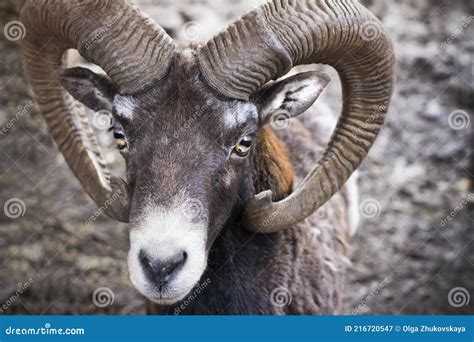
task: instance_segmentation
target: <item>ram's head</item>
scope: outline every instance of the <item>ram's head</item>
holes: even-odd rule
[[[177,48],[165,31],[125,0],[56,0],[30,0],[24,7],[21,18],[28,31],[23,46],[27,69],[41,109],[51,132],[66,160],[88,194],[111,217],[130,224],[130,242],[129,265],[132,282],[145,296],[159,303],[168,304],[180,300],[196,285],[205,270],[209,250],[222,228],[230,222],[238,222],[250,232],[269,233],[288,228],[301,221],[323,204],[340,188],[365,157],[383,122],[392,90],[394,61],[391,43],[376,18],[355,1],[273,1],[247,14],[203,46]],[[259,147],[264,139],[262,129],[272,120],[297,116],[311,106],[327,83],[327,76],[313,72],[303,73],[278,82],[270,82],[287,73],[294,65],[324,63],[334,66],[341,76],[344,106],[338,125],[322,158],[302,183],[292,193],[291,180],[275,193],[254,188],[255,154],[263,153]],[[97,143],[82,107],[77,101],[96,111],[105,109],[112,112],[116,121],[114,133],[127,165],[127,181],[111,175],[100,154]],[[61,61],[65,50],[75,48],[89,61],[102,67],[108,76],[101,76],[80,68],[63,70]],[[363,30],[367,23],[379,29],[378,36],[368,39]]]

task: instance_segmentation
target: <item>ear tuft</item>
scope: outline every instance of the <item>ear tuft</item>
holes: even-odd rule
[[[60,83],[75,99],[94,111],[106,110],[111,111],[113,99],[118,92],[118,88],[105,76],[96,74],[90,70],[85,68],[77,67],[64,70],[60,76]]]
[[[272,84],[260,93],[258,97],[259,101],[260,113],[263,122],[268,123],[274,116],[284,116],[289,118],[294,117],[304,112],[312,106],[331,79],[325,74],[317,72],[304,72]]]

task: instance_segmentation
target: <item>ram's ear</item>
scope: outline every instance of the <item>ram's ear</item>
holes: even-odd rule
[[[261,120],[264,124],[269,122],[276,118],[289,118],[294,117],[306,111],[313,104],[331,79],[326,74],[317,72],[303,72],[278,82],[274,82],[265,86],[255,97],[255,101],[259,109]]]
[[[106,110],[111,111],[113,99],[118,92],[117,87],[112,83],[108,77],[97,74],[88,69],[77,67],[64,70],[60,76],[60,83],[75,99],[94,111]]]

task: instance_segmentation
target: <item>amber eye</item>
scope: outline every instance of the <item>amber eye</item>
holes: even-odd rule
[[[247,136],[243,138],[242,138],[240,142],[236,145],[234,147],[234,151],[238,156],[242,157],[246,157],[249,153],[251,148],[252,142],[252,137],[248,136]]]
[[[116,130],[115,132],[114,130],[114,137],[116,140],[116,142],[118,149],[122,151],[126,149],[128,146],[127,140],[126,140],[124,132],[120,130]]]

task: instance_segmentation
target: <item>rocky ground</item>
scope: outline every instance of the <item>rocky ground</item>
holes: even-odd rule
[[[474,290],[474,243],[472,187],[473,164],[472,121],[473,101],[474,7],[472,1],[423,0],[391,1],[362,1],[382,19],[394,40],[398,59],[398,79],[392,107],[385,127],[360,171],[361,211],[364,217],[352,244],[351,259],[354,267],[348,270],[347,314],[474,314]],[[10,199],[19,198],[24,204],[19,218],[8,217],[0,209],[0,314],[96,314],[103,313],[126,314],[144,314],[143,300],[129,283],[125,261],[128,245],[126,227],[102,216],[90,226],[85,223],[96,210],[58,153],[33,102],[21,61],[17,41],[8,40],[0,33],[0,127],[7,128],[0,135],[0,203],[3,207]],[[175,37],[182,41],[192,38],[204,40],[257,2],[244,0],[222,1],[180,1],[178,5],[168,1],[140,0],[140,5]],[[0,29],[17,18],[22,1],[2,0],[0,4]],[[339,86],[335,80],[317,105],[338,112]],[[113,302],[103,308],[92,301],[94,290],[108,286],[113,292]],[[114,163],[114,153],[104,137],[104,144],[110,161]],[[333,80],[338,78],[330,69]]]

